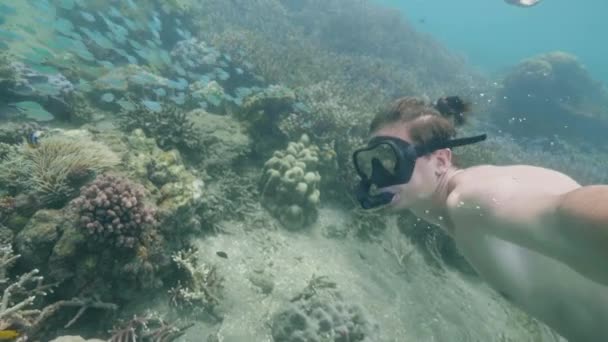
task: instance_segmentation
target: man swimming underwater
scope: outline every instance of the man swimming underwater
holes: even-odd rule
[[[513,303],[540,320],[571,341],[608,341],[608,186],[600,185],[583,187],[566,175],[550,169],[526,165],[495,166],[483,165],[460,169],[453,165],[451,148],[483,141],[486,135],[455,139],[456,127],[465,122],[463,114],[468,108],[459,97],[445,97],[430,105],[417,98],[406,97],[396,101],[385,111],[378,114],[371,123],[369,143],[354,152],[353,159],[360,181],[356,195],[362,206],[368,209],[387,206],[395,210],[409,209],[417,216],[440,227],[453,237],[459,249],[484,280]]]

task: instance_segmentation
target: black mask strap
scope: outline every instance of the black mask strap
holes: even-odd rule
[[[485,134],[469,137],[464,138],[454,139],[438,143],[418,146],[416,147],[416,151],[418,156],[422,156],[440,149],[449,148],[467,145],[476,143],[485,140],[488,136]]]

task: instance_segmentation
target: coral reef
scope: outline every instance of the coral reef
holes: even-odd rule
[[[112,246],[130,248],[134,248],[148,244],[143,240],[151,237],[151,232],[158,223],[156,219],[156,210],[145,203],[144,191],[142,186],[127,179],[111,175],[100,175],[93,182],[81,190],[81,195],[72,202],[79,211],[81,228],[85,230],[95,241]]]
[[[197,249],[188,249],[176,253],[171,257],[182,274],[181,279],[176,286],[169,290],[170,300],[170,305],[180,311],[198,314],[207,314],[214,319],[222,320],[218,310],[218,306],[221,302],[223,289],[223,278],[219,275],[216,267],[208,264],[200,264],[196,255]]]
[[[158,148],[154,139],[146,137],[142,130],[136,129],[126,138],[126,146],[121,147],[125,154],[124,159],[126,170],[135,179],[151,183],[147,187],[159,194],[157,202],[160,226],[171,238],[185,238],[182,234],[200,231],[202,224],[198,215],[199,210],[202,204],[204,192],[204,183],[200,177],[184,166],[180,153],[176,150],[164,151]]]
[[[92,84],[95,96],[96,104],[113,109],[129,107],[119,101],[120,99],[130,94],[138,94],[138,97],[142,99],[141,103],[146,103],[144,99],[148,98],[154,100],[165,97],[170,100],[175,104],[184,104],[180,100],[184,95],[179,93],[187,89],[188,84],[184,79],[180,82],[168,79],[149,70],[145,66],[141,66],[134,64],[129,64],[125,66],[115,68],[95,80]],[[170,96],[173,92],[175,96]]]
[[[249,95],[245,98],[241,109],[235,113],[235,116],[246,123],[253,141],[253,150],[258,153],[262,154],[267,151],[271,151],[286,142],[285,136],[283,135],[278,126],[281,120],[290,113],[296,100],[294,91],[286,87],[279,85],[272,85]]]
[[[350,108],[348,103],[344,102],[345,96],[339,92],[339,87],[334,83],[325,81],[297,89],[298,103],[294,111],[279,123],[280,130],[291,139],[297,138],[303,134],[307,134],[316,141],[326,143],[338,140],[342,140],[351,132],[362,132],[374,115],[370,112],[362,112],[360,108]]]
[[[142,315],[136,315],[131,319],[121,323],[111,331],[112,335],[107,342],[124,342],[128,341],[147,342],[170,342],[174,341],[179,337],[183,335],[186,329],[190,328],[193,324],[180,325],[173,323],[169,323],[156,312],[147,312]]]
[[[346,302],[342,295],[336,288],[336,284],[322,276],[318,277],[313,276],[306,289],[292,299],[288,307],[276,313],[272,320],[272,336],[275,342],[333,341],[337,342],[358,341],[375,341],[378,334],[378,326],[372,322],[369,316],[362,307]]]
[[[26,225],[16,234],[14,245],[17,252],[21,255],[20,264],[24,267],[29,269],[34,268],[45,270],[47,266],[46,263],[52,252],[54,246],[57,241],[65,219],[61,211],[57,210],[38,210],[28,221]]]
[[[200,148],[200,144],[198,136],[192,128],[192,123],[187,114],[175,106],[168,104],[160,107],[159,110],[152,110],[141,104],[134,103],[132,110],[125,110],[122,112],[118,122],[122,129],[128,132],[138,128],[143,130],[148,136],[153,137],[161,148],[166,149],[177,148],[183,151],[194,150]]]
[[[60,207],[75,195],[79,187],[97,174],[113,167],[119,163],[119,157],[103,144],[92,140],[90,136],[84,131],[67,131],[42,138],[37,146],[33,147],[27,144],[23,144],[17,149],[10,152],[0,163],[0,183],[8,187],[12,194],[26,194],[32,196],[39,206],[46,207]]]
[[[275,120],[282,114],[289,110],[296,100],[296,96],[293,90],[281,85],[271,85],[263,90],[247,97],[243,103],[244,113],[248,121],[254,122],[263,119],[257,115],[258,115],[268,118],[264,120],[272,121]],[[257,116],[251,118],[252,114]]]
[[[459,251],[454,240],[440,228],[429,224],[417,218],[412,213],[405,213],[398,217],[399,230],[410,239],[413,244],[421,251],[428,264],[434,266],[438,270],[443,270],[443,266],[447,266],[469,275],[474,275],[478,274]]]
[[[4,88],[8,88],[8,85],[16,83],[17,75],[15,70],[11,64],[12,57],[7,53],[3,51],[0,55],[0,87]]]
[[[0,77],[0,102],[16,102],[31,101],[40,104],[43,108],[54,116],[60,118],[68,117],[72,110],[68,98],[75,90],[74,85],[65,77],[61,73],[49,74],[43,74],[31,68],[20,62],[14,61],[9,64],[2,66],[0,72],[4,75]],[[3,62],[7,62],[7,57],[3,57]]]
[[[303,135],[298,142],[290,142],[285,150],[275,152],[272,158],[265,163],[263,176],[261,180],[261,198],[265,207],[282,222],[286,228],[294,230],[300,229],[314,222],[317,217],[317,210],[320,200],[320,191],[318,187],[321,177],[318,171],[319,161],[319,150],[317,146],[312,144],[307,135]]]
[[[200,107],[204,109],[210,108],[219,113],[225,112],[224,108],[228,99],[221,85],[216,82],[218,81],[211,81],[207,83],[199,81],[191,84],[189,88],[190,97],[194,107]]]
[[[558,134],[568,137],[573,137],[577,135],[584,135],[585,139],[592,138],[608,127],[606,122],[608,118],[602,109],[608,104],[608,93],[599,82],[593,80],[589,73],[576,57],[564,52],[557,51],[536,56],[523,60],[506,75],[497,96],[499,110],[497,116],[500,126],[511,132],[528,136],[551,136]],[[601,119],[605,121],[592,120],[590,119]]]
[[[33,269],[28,272],[20,274],[14,279],[6,278],[7,270],[21,255],[14,255],[10,245],[1,245],[0,250],[0,275],[2,275],[0,289],[3,293],[0,308],[0,330],[13,329],[18,333],[17,341],[42,340],[49,340],[42,337],[48,334],[48,321],[52,318],[56,318],[58,311],[63,308],[70,307],[79,308],[75,316],[65,324],[65,328],[70,327],[89,309],[116,310],[116,304],[101,302],[95,299],[75,298],[68,300],[61,300],[40,306],[40,300],[53,290],[54,284],[46,284],[38,269]],[[51,334],[57,333],[56,327]]]
[[[13,144],[18,144],[24,141],[28,135],[34,132],[39,131],[44,131],[45,129],[36,122],[26,122],[24,123],[10,122],[2,123],[0,129],[0,143]],[[2,157],[0,154],[0,159]]]
[[[246,130],[240,122],[229,116],[224,116],[207,113],[205,110],[195,110],[187,114],[193,124],[192,128],[198,138],[200,146],[199,155],[193,160],[202,159],[201,168],[207,171],[208,173],[219,172],[225,173],[227,169],[235,167],[235,163],[247,155],[250,151],[251,139],[246,133]]]
[[[226,3],[219,0],[207,0],[204,5],[197,8],[198,13],[212,13],[196,23],[203,37],[225,51],[229,52],[237,62],[253,64],[257,72],[273,83],[279,82],[294,87],[312,84],[329,79],[338,82],[343,90],[350,93],[349,99],[375,104],[382,104],[393,97],[406,93],[427,93],[433,97],[451,88],[465,90],[478,76],[468,69],[462,58],[455,56],[427,36],[417,32],[395,12],[364,2],[353,3],[347,0],[330,1],[321,3],[314,1],[293,2],[268,0],[248,3]],[[344,36],[357,36],[352,39],[343,40]]]

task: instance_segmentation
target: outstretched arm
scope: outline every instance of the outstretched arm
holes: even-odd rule
[[[499,190],[504,188],[509,189],[518,184],[506,182],[506,184],[494,183],[489,186],[468,188],[456,187],[448,199],[450,216],[454,222],[470,222],[473,217],[483,215],[487,220],[488,233],[503,239],[530,249],[562,262],[589,279],[608,286],[608,209],[608,185],[579,187],[560,195],[518,196],[519,188],[513,192]],[[455,203],[470,203],[461,207]],[[488,188],[497,190],[488,192]],[[476,210],[470,209],[476,206]]]
[[[556,214],[556,233],[561,235],[572,246],[575,254],[579,256],[574,258],[571,266],[587,277],[603,284],[608,285],[608,248],[608,185],[595,185],[582,187],[562,195],[558,203]]]

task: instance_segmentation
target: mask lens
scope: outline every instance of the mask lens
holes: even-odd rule
[[[372,174],[385,176],[395,177],[395,175],[397,164],[397,154],[389,144],[379,144],[368,149],[361,150],[356,154],[355,161],[359,170],[364,174],[367,179],[372,179]]]

